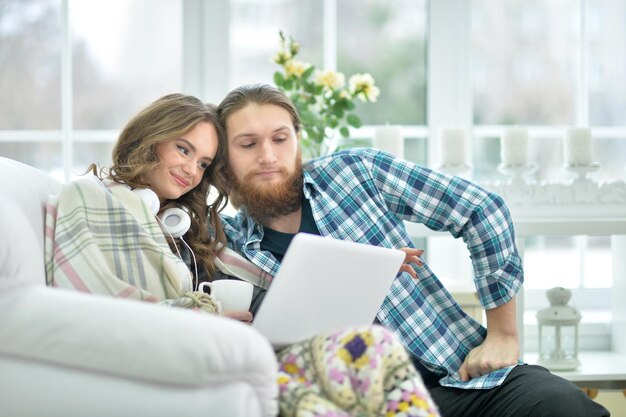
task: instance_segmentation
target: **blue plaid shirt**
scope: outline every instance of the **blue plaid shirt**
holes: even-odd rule
[[[304,163],[304,195],[310,202],[314,218],[321,235],[357,242],[392,248],[414,247],[402,221],[421,223],[436,231],[447,231],[456,238],[462,237],[470,253],[475,274],[475,283],[483,308],[491,309],[509,302],[520,289],[523,281],[522,263],[515,246],[513,225],[507,207],[499,196],[461,178],[445,175],[400,159],[374,149],[351,149]],[[487,330],[464,313],[428,266],[415,267],[419,277],[417,281],[404,272],[398,275],[377,316],[383,325],[394,330],[408,350],[430,370],[445,374],[440,381],[442,385],[460,388],[491,388],[500,385],[513,367],[507,367],[462,383],[457,371],[470,350],[482,343]],[[275,275],[280,265],[273,255],[260,249],[264,228],[240,211],[235,218],[224,217],[226,231],[230,245],[268,273]]]

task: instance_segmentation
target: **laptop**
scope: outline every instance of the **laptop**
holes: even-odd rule
[[[280,267],[251,325],[266,336],[276,350],[322,333],[327,333],[350,326],[368,325],[373,322],[406,256],[402,251],[307,234],[299,233],[293,239],[286,252]]]

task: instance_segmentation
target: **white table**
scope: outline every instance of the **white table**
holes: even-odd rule
[[[583,352],[578,355],[582,366],[573,371],[552,371],[552,373],[567,379],[582,388],[605,389],[617,389],[622,390],[626,389],[626,356],[612,352]],[[523,357],[526,362],[531,364],[536,363],[538,354],[535,352],[529,352]]]

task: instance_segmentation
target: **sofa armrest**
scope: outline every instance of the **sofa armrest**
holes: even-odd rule
[[[246,380],[257,390],[260,398],[273,399],[265,405],[270,408],[276,408],[277,387],[276,382],[277,365],[275,354],[269,342],[259,333],[247,325],[233,320],[203,313],[141,302],[33,286],[18,289],[0,294],[0,354],[75,368],[86,371],[165,384],[187,386],[204,386],[222,383],[228,380]]]

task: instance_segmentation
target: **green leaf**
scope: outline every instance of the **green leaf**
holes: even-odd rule
[[[347,108],[346,107],[344,101],[342,100],[336,100],[333,106],[333,110],[340,110],[342,111]]]
[[[353,114],[351,114],[347,116],[347,123],[351,126],[355,128],[360,128],[362,125],[362,123],[359,117]]]
[[[304,83],[303,87],[305,91],[313,95],[316,94],[316,86],[312,83]]]
[[[342,89],[338,89],[333,92],[333,98],[338,101],[345,101],[346,99],[346,98],[342,96]]]
[[[301,77],[303,80],[307,80],[313,73],[315,70],[315,66],[312,65],[304,71]]]
[[[348,127],[344,126],[342,126],[339,130],[341,135],[345,138],[349,137],[349,131]]]
[[[274,82],[277,86],[281,86],[284,82],[284,77],[282,73],[277,71],[274,74]]]

